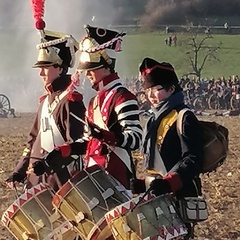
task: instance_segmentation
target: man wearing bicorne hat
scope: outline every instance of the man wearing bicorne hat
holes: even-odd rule
[[[174,194],[177,199],[181,200],[185,197],[196,197],[201,195],[201,180],[199,176],[203,165],[203,144],[200,132],[200,126],[198,120],[194,114],[184,103],[184,96],[178,78],[172,65],[166,62],[160,62],[148,57],[143,59],[139,69],[140,74],[143,80],[143,84],[147,97],[152,105],[153,114],[146,123],[143,133],[143,149],[146,171],[145,179],[138,179],[131,183],[132,191],[137,194],[145,192],[150,187],[152,193],[156,196],[169,193]],[[187,222],[188,233],[184,239],[190,239],[193,235],[193,228],[194,224]]]
[[[141,143],[142,130],[139,119],[139,111],[136,97],[123,86],[119,77],[115,70],[115,59],[110,56],[111,52],[120,51],[122,38],[126,34],[101,28],[92,27],[88,25],[85,27],[87,34],[80,43],[80,49],[81,53],[78,68],[78,72],[85,72],[85,76],[89,79],[93,87],[97,92],[96,96],[90,100],[87,113],[87,133],[88,140],[83,143],[74,143],[69,145],[69,151],[73,154],[81,154],[85,153],[85,167],[97,164],[103,167],[124,186],[129,189],[130,179],[135,175],[135,171],[131,157],[131,152],[139,147]],[[58,151],[62,153],[61,147]],[[48,161],[50,164],[51,160],[49,157]]]
[[[47,182],[53,189],[57,189],[68,180],[75,169],[73,166],[81,164],[79,158],[73,158],[63,159],[67,163],[65,167],[60,166],[55,158],[53,173],[43,174],[44,170],[41,164],[36,164],[48,154],[54,150],[57,146],[73,142],[83,134],[83,125],[76,117],[85,119],[85,107],[82,100],[82,95],[75,90],[74,82],[67,73],[69,68],[73,67],[75,62],[75,53],[78,49],[78,42],[70,35],[60,33],[44,31],[44,36],[40,44],[36,45],[39,52],[37,60],[33,67],[40,70],[39,74],[43,82],[46,94],[40,98],[40,104],[36,115],[27,146],[24,150],[22,157],[15,168],[13,173],[7,180],[8,186],[13,186],[13,182],[23,182],[27,179],[27,186],[30,187],[42,182]],[[37,175],[33,174],[33,164],[39,173]]]

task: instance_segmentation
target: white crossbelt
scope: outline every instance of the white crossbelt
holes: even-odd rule
[[[131,161],[130,157],[127,151],[123,148],[122,148],[115,146],[109,146],[108,144],[109,149],[113,152],[118,156],[118,158],[122,160],[129,170],[131,172],[132,172]],[[102,118],[100,107],[97,102],[97,106],[94,110],[94,114],[93,119],[94,121],[99,127],[109,131],[108,127],[107,127]],[[116,87],[109,92],[105,98],[105,102],[104,100],[102,107],[101,105],[101,109],[104,109],[106,103],[107,103],[106,99],[108,100],[113,93],[119,86]],[[96,99],[93,100],[96,101],[98,100],[96,96]]]
[[[40,136],[41,142],[41,146],[45,151],[50,152],[54,149],[55,146],[63,145],[65,141],[57,126],[53,116],[53,113],[55,109],[62,98],[63,99],[68,93],[67,89],[64,92],[60,94],[57,100],[52,103],[54,104],[49,105],[49,96],[46,97],[43,103],[41,115],[40,130],[41,138]]]

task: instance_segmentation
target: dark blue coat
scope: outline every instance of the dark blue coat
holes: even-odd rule
[[[183,115],[182,124],[182,135],[178,135],[176,122],[171,126],[166,135],[161,148],[160,153],[166,167],[166,170],[169,171],[176,163],[180,161],[181,163],[175,171],[180,175],[183,185],[182,189],[175,193],[179,196],[192,196],[197,195],[196,187],[198,190],[198,194],[201,194],[201,184],[200,180],[199,175],[201,171],[203,163],[203,146],[200,131],[199,123],[196,117],[192,111],[188,111]],[[176,109],[179,112],[183,107]]]

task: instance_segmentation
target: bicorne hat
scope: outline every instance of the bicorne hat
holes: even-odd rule
[[[165,62],[161,62],[161,63],[151,58],[145,58],[140,65],[139,69],[141,76],[143,80],[143,84],[145,89],[158,85],[160,85],[164,87],[171,86],[173,85],[178,86],[178,78],[173,67],[170,63]]]

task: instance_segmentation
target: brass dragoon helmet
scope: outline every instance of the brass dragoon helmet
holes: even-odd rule
[[[73,67],[75,63],[75,54],[78,49],[79,45],[77,41],[73,38],[73,36],[68,34],[55,32],[46,30],[45,32],[44,30],[44,36],[41,43],[37,45],[37,49],[39,50],[37,61],[34,65],[33,67],[35,68],[47,66],[58,65],[61,67]]]
[[[111,52],[117,52],[121,51],[121,44],[122,38],[126,33],[118,33],[118,32],[106,29],[94,27],[87,25],[85,27],[87,34],[81,41],[79,45],[79,48],[81,52],[79,60],[78,70],[93,70],[98,69],[104,67],[108,67],[114,70],[115,64],[115,59],[111,57]]]

